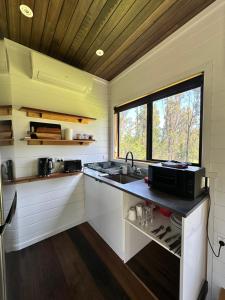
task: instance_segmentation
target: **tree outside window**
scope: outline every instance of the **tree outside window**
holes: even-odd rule
[[[125,157],[128,151],[132,151],[133,155],[134,155],[135,159],[142,160],[146,160],[146,152],[147,130],[147,105],[137,106],[137,107],[126,110],[120,113],[119,118],[119,145],[120,157]]]
[[[197,163],[199,159],[199,148],[200,126],[201,88],[197,88],[170,97],[158,100],[153,102],[153,123],[152,127],[153,133],[152,154],[152,158],[156,160],[174,160]]]
[[[135,101],[114,109],[117,114],[118,126],[118,158],[125,158],[127,152],[132,151],[136,160],[149,161],[158,161],[175,160],[185,162],[189,162],[197,165],[201,165],[201,137],[202,107],[203,75],[200,75],[188,80]]]

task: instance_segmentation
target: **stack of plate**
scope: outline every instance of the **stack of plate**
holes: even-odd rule
[[[171,224],[175,226],[176,228],[181,229],[182,225],[182,217],[179,216],[175,214],[172,214],[170,218],[170,220]]]

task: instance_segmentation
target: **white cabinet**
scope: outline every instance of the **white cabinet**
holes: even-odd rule
[[[191,213],[186,218],[182,217],[182,230],[181,235],[182,239],[181,243],[180,268],[180,275],[179,300],[197,300],[202,286],[206,278],[207,241],[206,228],[208,205],[207,201],[204,201]],[[126,219],[128,208],[143,200],[125,193],[124,194],[124,216],[126,220],[125,233],[125,262],[132,258],[135,254],[142,250],[148,243],[154,241],[159,244],[168,251],[172,252],[164,242],[152,235],[151,230],[154,228],[143,228],[136,222],[131,222]],[[169,219],[159,215],[160,219],[157,219],[157,213],[155,213],[155,223],[154,227],[157,228],[161,224],[165,225],[165,227],[171,223],[164,223],[165,219],[168,219],[166,222],[170,222]]]
[[[117,254],[121,259],[124,259],[124,231],[123,208],[123,192],[119,190],[104,183],[100,182],[93,178],[85,176],[85,202],[86,218],[89,223],[98,233],[105,241]]]
[[[98,190],[99,188],[99,182],[91,177],[85,176],[85,212],[86,218],[87,220],[94,229],[99,233],[100,233],[100,221],[99,223],[100,207],[99,209],[100,199]]]
[[[207,250],[207,234],[206,227],[208,207],[208,203],[206,200],[187,217],[182,219],[182,249],[180,265],[180,300],[198,299],[200,289],[206,278],[206,272]]]
[[[168,251],[170,251],[168,246],[151,234],[151,231],[146,228],[139,228],[138,225],[127,220],[127,214],[129,207],[135,205],[143,200],[137,197],[133,196],[118,189],[88,176],[85,176],[85,204],[86,218],[89,223],[122,260],[126,262],[134,256],[148,244],[154,241],[159,244]],[[206,261],[207,245],[206,241],[207,201],[204,201],[190,214],[186,218],[182,218],[182,228],[181,255],[176,258],[180,260],[180,274],[179,300],[196,300],[198,296],[203,283],[206,277]],[[157,213],[155,216],[155,226],[158,227],[157,218]],[[168,226],[169,219],[167,217],[164,226]],[[163,219],[161,215],[160,224],[162,224]]]

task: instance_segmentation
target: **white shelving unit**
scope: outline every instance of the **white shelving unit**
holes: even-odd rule
[[[184,300],[197,299],[203,283],[206,278],[206,257],[207,253],[206,234],[207,206],[207,200],[200,205],[190,214],[186,218],[182,217],[182,227],[180,232],[181,236],[181,254],[180,256],[169,249],[169,246],[165,243],[165,239],[179,231],[179,229],[174,228],[170,221],[170,218],[165,217],[156,211],[155,216],[154,225],[146,228],[139,225],[138,221],[132,222],[126,218],[130,207],[134,206],[138,203],[144,203],[144,201],[137,197],[124,193],[124,208],[123,215],[125,223],[125,247],[125,262],[129,261],[134,256],[145,247],[149,243],[153,241],[155,242],[174,255],[180,260],[180,277],[179,300]],[[160,225],[164,225],[164,227],[171,226],[172,231],[165,236],[162,240],[158,239],[151,231],[159,227]]]
[[[163,216],[159,211],[155,211],[154,214],[154,220],[153,224],[147,227],[139,225],[139,222],[137,221],[134,222],[129,220],[125,217],[125,222],[129,223],[130,225],[134,227],[142,233],[160,245],[168,251],[173,254],[179,258],[181,256],[176,253],[176,251],[172,251],[169,249],[169,245],[173,243],[176,239],[174,239],[168,243],[164,242],[167,238],[176,234],[180,234],[181,236],[181,230],[180,230],[170,223],[170,218],[166,217]],[[158,235],[164,232],[167,226],[171,226],[171,232],[167,233],[163,239],[161,239],[157,238]],[[151,231],[159,227],[161,225],[165,226],[163,227],[165,228],[155,235]]]
[[[180,265],[179,276],[179,300],[191,300],[198,299],[199,293],[206,278],[207,241],[206,228],[208,205],[207,201],[204,201],[187,216],[182,218],[182,226],[180,230],[170,223],[170,218],[165,217],[156,210],[154,224],[146,228],[139,225],[138,221],[132,222],[127,219],[129,208],[139,203],[145,203],[144,200],[101,182],[99,180],[85,176],[85,184],[86,190],[85,203],[87,215],[87,219],[91,225],[105,241],[117,254],[122,260],[126,263],[145,247],[153,241],[162,247],[178,260]],[[181,233],[181,256],[170,250],[168,245],[164,240],[177,233]],[[170,226],[172,230],[161,241],[158,237],[150,232],[162,225],[165,227]]]

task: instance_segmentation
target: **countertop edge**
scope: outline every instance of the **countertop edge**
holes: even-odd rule
[[[45,181],[53,179],[64,178],[72,176],[76,176],[83,173],[84,172],[78,171],[80,172],[67,173],[59,172],[50,174],[49,176],[45,176],[41,177],[37,175],[24,177],[15,178],[14,180],[8,181],[3,181],[3,185],[14,185],[27,183],[39,181]]]

